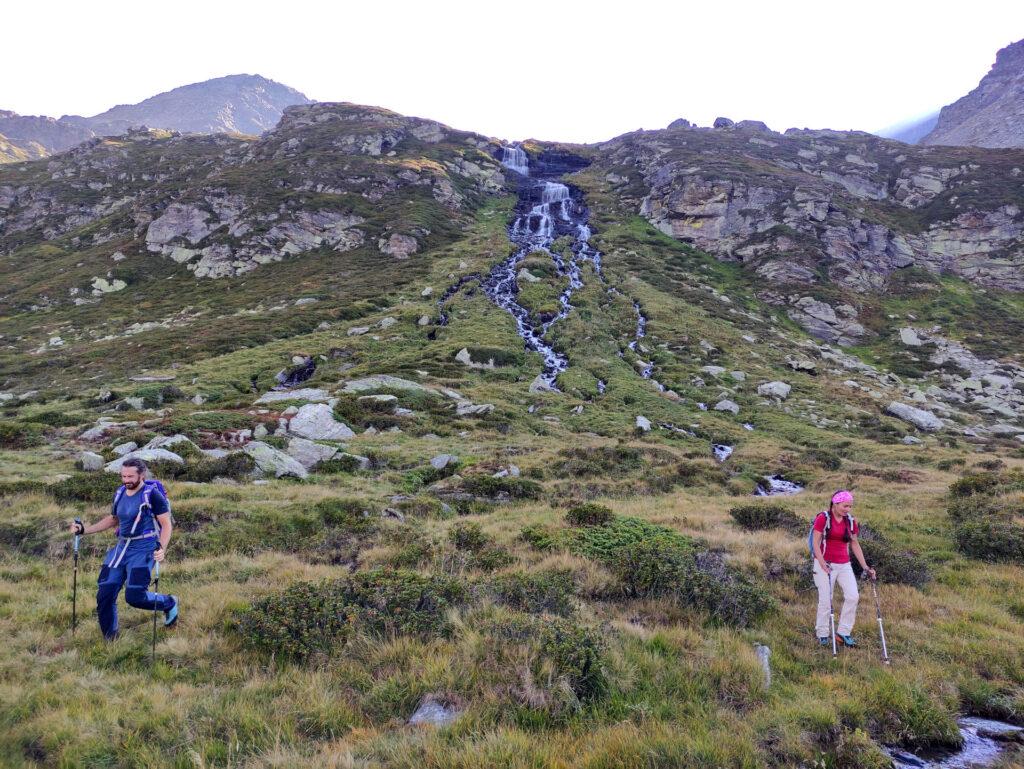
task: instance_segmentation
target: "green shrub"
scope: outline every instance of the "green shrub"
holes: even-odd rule
[[[129,397],[137,398],[141,398],[145,408],[157,408],[164,404],[182,400],[186,397],[183,391],[175,385],[169,385],[151,384],[136,389]]]
[[[12,481],[0,482],[0,497],[12,496],[20,494],[25,494],[42,493],[46,490],[46,486],[42,481],[20,480],[18,481]]]
[[[919,589],[932,580],[927,562],[914,551],[898,549],[884,538],[867,536],[867,525],[862,525],[858,538],[868,564],[876,570],[877,578],[883,582],[905,584]]]
[[[477,552],[493,544],[493,539],[483,531],[479,524],[472,522],[463,522],[459,521],[449,532],[449,539],[457,549],[473,552]]]
[[[565,616],[572,614],[575,584],[572,572],[568,570],[546,570],[534,572],[515,571],[493,577],[482,585],[484,591],[496,601],[514,610],[534,614],[555,614]]]
[[[330,498],[318,502],[312,507],[312,511],[318,516],[325,526],[345,529],[355,531],[364,531],[375,527],[375,522],[377,518],[373,504],[358,499],[336,498]]]
[[[520,533],[520,538],[535,549],[542,551],[556,549],[564,545],[564,539],[562,532],[556,531],[553,527],[543,524],[532,524],[523,528]]]
[[[495,478],[488,475],[472,475],[463,480],[462,487],[466,492],[483,497],[498,499],[506,498],[518,500],[523,499],[536,499],[540,497],[543,488],[537,483],[526,479],[509,476],[500,478]]]
[[[5,421],[0,421],[0,448],[20,450],[39,445],[43,442],[42,428],[36,424]]]
[[[640,449],[624,447],[587,447],[566,449],[561,452],[565,460],[555,465],[554,470],[560,477],[620,476],[643,469],[645,465],[644,452]]]
[[[954,527],[954,536],[958,549],[965,555],[987,561],[1003,561],[1017,563],[1024,563],[1024,526],[1017,525],[1010,517],[996,516],[964,520]]]
[[[999,476],[991,473],[966,475],[951,484],[949,488],[949,495],[954,498],[959,498],[996,492],[1000,485]]]
[[[91,418],[81,413],[69,413],[61,411],[46,411],[34,415],[30,417],[31,422],[56,427],[68,427],[80,425],[91,421]]]
[[[572,507],[565,516],[566,523],[572,526],[603,526],[608,524],[614,517],[612,510],[606,506],[594,503],[586,503]]]
[[[942,460],[936,463],[937,469],[947,471],[952,470],[954,467],[963,466],[967,463],[963,458],[951,458]]]
[[[812,449],[805,452],[802,456],[802,460],[819,466],[827,470],[837,470],[841,468],[842,464],[842,457],[831,451],[824,449]]]
[[[605,644],[598,633],[571,620],[559,617],[538,618],[523,614],[514,614],[509,617],[485,622],[480,630],[494,641],[494,649],[528,649],[531,653],[530,673],[542,689],[552,673],[566,685],[580,702],[598,699],[608,691],[608,684],[604,659]]]
[[[501,367],[522,365],[525,361],[525,356],[522,350],[507,350],[502,348],[490,347],[469,346],[467,349],[470,355],[472,361],[485,364],[492,361],[495,366]]]
[[[244,643],[265,653],[297,660],[304,660],[316,655],[329,655],[345,644],[356,631],[382,636],[413,635],[428,637],[446,634],[449,630],[447,615],[450,608],[460,603],[464,597],[464,589],[451,578],[437,576],[425,577],[408,570],[366,572],[339,580],[296,583],[280,593],[260,599],[236,615],[235,626]]]
[[[115,473],[103,472],[93,472],[89,473],[77,473],[65,479],[48,485],[46,490],[59,502],[68,502],[81,501],[94,504],[108,504],[112,502],[113,496],[121,484],[119,475]]]
[[[569,548],[573,553],[608,563],[619,551],[626,547],[642,542],[660,542],[683,551],[693,550],[695,546],[691,539],[670,529],[652,524],[634,517],[617,517],[604,527],[586,527],[574,530],[569,535]]]
[[[741,528],[750,531],[761,531],[774,528],[781,528],[794,533],[805,533],[810,524],[799,518],[790,508],[777,504],[747,504],[731,508],[729,512],[731,516]]]

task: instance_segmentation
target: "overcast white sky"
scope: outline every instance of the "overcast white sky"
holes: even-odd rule
[[[179,0],[161,3],[115,1],[94,3],[38,1],[6,5],[0,17],[0,108],[31,115],[95,114],[119,103],[133,103],[180,85],[234,73],[257,73],[296,88],[313,99],[377,105],[502,138],[598,141],[638,128],[661,128],[678,116],[707,126],[717,116],[762,120],[778,131],[791,126],[873,130],[930,112],[964,95],[987,73],[999,48],[1024,36],[1024,1],[866,0],[859,2],[687,2],[530,0],[502,4],[445,0],[347,2]]]

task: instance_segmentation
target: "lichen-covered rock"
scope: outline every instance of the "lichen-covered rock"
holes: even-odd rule
[[[304,479],[308,478],[308,471],[296,459],[281,451],[265,443],[257,441],[251,441],[245,445],[243,451],[252,458],[259,472],[265,475],[271,475],[276,478],[287,477],[293,477]]]
[[[355,433],[345,424],[335,419],[331,407],[326,404],[315,403],[303,405],[289,421],[288,430],[291,434],[313,440],[344,440],[354,437]]]
[[[932,432],[942,429],[945,425],[940,418],[930,411],[894,401],[885,408],[888,413],[925,431]]]

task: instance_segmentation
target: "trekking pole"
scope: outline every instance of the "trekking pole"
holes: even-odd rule
[[[73,606],[72,629],[72,635],[75,635],[77,623],[77,579],[79,559],[80,541],[80,532],[82,529],[82,524],[81,519],[75,517],[76,532],[73,543],[73,595],[72,602]]]
[[[837,648],[835,630],[835,618],[833,596],[833,580],[832,565],[826,561],[828,568],[827,576],[829,581],[829,595],[830,607],[829,611],[830,621],[830,630],[832,649],[833,660],[837,659]]]
[[[887,647],[879,599],[876,585],[877,577],[871,580],[873,594],[876,607],[876,613],[882,650],[882,662],[888,666],[891,662],[887,651]]]
[[[153,617],[152,639],[151,658],[151,668],[155,663],[155,650],[157,627],[157,606],[154,600]],[[155,576],[154,593],[158,593],[160,572],[160,563],[155,561]]]

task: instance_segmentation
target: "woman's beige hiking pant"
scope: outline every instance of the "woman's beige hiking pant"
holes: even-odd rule
[[[838,600],[836,585],[840,588],[843,596],[843,602],[836,631],[840,635],[850,635],[855,622],[859,596],[857,582],[851,563],[842,564],[831,564],[831,578],[833,585],[833,601]],[[830,612],[829,591],[829,577],[815,558],[813,562],[813,578],[818,591],[818,599],[815,634],[819,638],[829,637],[829,616]]]

